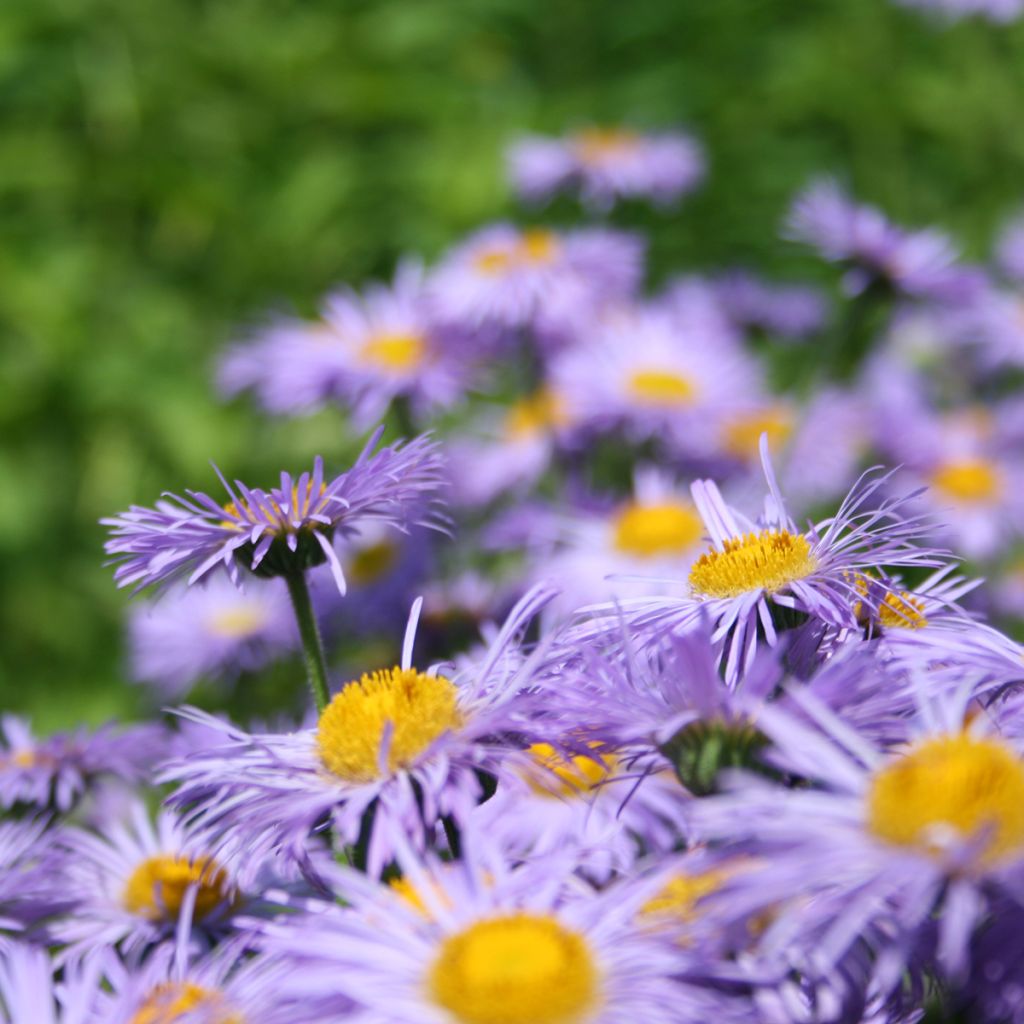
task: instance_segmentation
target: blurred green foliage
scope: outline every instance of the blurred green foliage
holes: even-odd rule
[[[880,0],[352,0],[12,0],[0,5],[0,438],[0,706],[30,711],[47,726],[132,711],[138,696],[124,681],[121,624],[126,603],[102,565],[100,516],[155,499],[161,490],[211,484],[210,458],[234,474],[266,480],[282,465],[303,466],[315,451],[338,457],[352,444],[337,413],[271,424],[241,402],[226,408],[212,396],[209,371],[217,349],[270,308],[309,308],[330,284],[387,274],[402,252],[433,257],[463,231],[513,210],[501,176],[501,147],[517,133],[597,121],[688,126],[707,143],[711,180],[680,212],[653,222],[655,272],[744,262],[784,277],[821,270],[777,238],[778,221],[792,192],[817,171],[837,171],[862,195],[911,223],[941,221],[960,235],[972,256],[983,255],[995,224],[1024,197],[1024,28],[962,23],[949,28]]]

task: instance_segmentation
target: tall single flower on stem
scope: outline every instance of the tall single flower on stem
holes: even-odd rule
[[[117,585],[141,588],[186,577],[190,585],[220,567],[237,583],[243,569],[264,577],[283,576],[288,586],[299,627],[311,683],[319,708],[327,701],[326,669],[305,575],[314,565],[329,564],[341,594],[347,586],[334,543],[351,535],[368,522],[383,522],[404,531],[414,523],[440,529],[445,525],[436,505],[443,465],[438,444],[425,435],[404,444],[400,442],[373,452],[384,428],[376,430],[351,468],[334,478],[326,479],[322,458],[316,457],[313,470],[296,478],[282,471],[279,487],[263,490],[236,480],[233,488],[218,471],[228,499],[220,501],[202,492],[186,491],[187,497],[172,495],[152,508],[133,506],[127,513],[103,521],[112,531],[105,549],[112,557]]]

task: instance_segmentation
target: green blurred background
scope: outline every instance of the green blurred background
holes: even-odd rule
[[[127,601],[103,566],[100,516],[155,499],[161,490],[211,484],[208,460],[257,481],[350,445],[339,413],[268,423],[244,403],[218,405],[210,385],[211,360],[224,343],[269,309],[309,309],[330,284],[388,274],[402,252],[434,256],[465,230],[514,210],[501,176],[501,148],[518,132],[606,122],[688,126],[708,145],[712,176],[700,193],[653,229],[654,273],[744,262],[782,277],[822,271],[776,236],[790,194],[817,171],[837,171],[862,195],[911,223],[940,221],[958,233],[971,256],[983,256],[998,219],[1024,199],[1024,28],[965,23],[948,27],[880,0],[375,0],[339,3],[316,0],[9,0],[0,5],[0,605],[0,706],[31,712],[44,728],[138,710],[138,694],[124,680],[121,624]]]

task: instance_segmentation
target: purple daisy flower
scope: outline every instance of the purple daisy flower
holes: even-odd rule
[[[109,725],[92,732],[84,728],[43,738],[35,737],[27,721],[12,715],[5,715],[0,718],[0,806],[7,810],[21,804],[67,812],[97,778],[108,777],[134,783],[146,777],[159,758],[161,729],[154,725],[136,726],[124,729]]]
[[[525,728],[521,691],[530,685],[535,666],[515,653],[518,639],[553,593],[537,587],[520,601],[480,658],[468,661],[449,677],[435,670],[424,673],[412,667],[412,651],[419,611],[418,601],[410,617],[400,666],[371,673],[344,686],[322,712],[315,727],[287,734],[249,734],[193,709],[189,716],[225,733],[224,745],[168,765],[162,778],[179,784],[171,802],[188,810],[189,818],[230,837],[251,856],[277,851],[302,863],[310,834],[328,827],[341,844],[356,844],[362,833],[370,872],[379,873],[392,854],[388,836],[396,825],[423,847],[443,817],[463,822],[482,795],[480,772],[498,774],[506,760],[524,755],[501,740],[501,735]]]
[[[828,260],[849,265],[859,272],[846,280],[851,292],[860,292],[873,278],[884,281],[897,291],[913,297],[952,303],[969,297],[984,280],[977,270],[959,265],[957,249],[946,235],[934,229],[909,231],[894,225],[875,207],[854,202],[833,179],[824,179],[813,183],[796,198],[787,220],[786,237],[812,245]]]
[[[104,967],[113,957],[109,951],[99,951],[84,964],[67,966],[59,983],[55,979],[54,965],[45,949],[17,944],[0,948],[0,1023],[5,1024],[107,1024],[108,1020],[99,1013]]]
[[[597,618],[579,628],[583,636],[621,630],[620,609],[642,642],[655,642],[667,632],[685,631],[705,615],[715,626],[714,642],[725,641],[727,681],[735,682],[743,668],[751,666],[760,641],[775,647],[779,638],[771,609],[791,609],[827,625],[855,627],[855,604],[873,599],[859,592],[856,584],[866,571],[888,566],[943,566],[938,548],[921,546],[932,528],[930,517],[903,517],[905,506],[915,495],[899,498],[880,497],[892,474],[861,476],[835,513],[801,532],[789,516],[771,465],[766,438],[761,439],[761,454],[768,490],[762,515],[753,521],[725,503],[715,483],[709,480],[695,482],[690,490],[711,539],[711,547],[693,565],[688,575],[689,595],[641,598],[621,602],[621,609],[596,606],[583,610]]]
[[[60,907],[60,886],[52,884],[54,877],[59,877],[60,856],[54,849],[52,823],[45,817],[0,821],[0,930],[19,931],[49,916]],[[0,936],[0,950],[4,945],[4,940]]]
[[[742,329],[755,329],[777,338],[800,340],[821,330],[828,316],[828,306],[822,291],[812,287],[770,283],[746,271],[737,270],[721,275],[714,281],[713,286],[725,313]]]
[[[618,199],[648,198],[660,205],[668,205],[694,189],[705,176],[705,160],[701,147],[689,136],[680,132],[641,133],[621,128],[591,128],[575,132],[563,139],[529,135],[513,143],[507,154],[508,173],[514,189],[528,201],[542,201],[561,191],[578,192],[585,204],[601,210],[609,210]]]
[[[637,913],[647,892],[640,886],[584,894],[572,873],[572,859],[560,858],[514,868],[486,851],[475,833],[468,837],[462,862],[447,865],[414,857],[406,848],[398,853],[405,880],[401,889],[375,884],[351,871],[335,871],[336,886],[350,907],[322,906],[267,927],[265,944],[271,952],[293,961],[311,995],[341,995],[355,1004],[349,1019],[355,1024],[395,1024],[412,1020],[435,1024],[619,1024],[639,1020],[660,1024],[692,1019],[730,1022],[722,997],[677,980],[678,950],[666,936],[636,923]]]
[[[352,535],[365,523],[379,521],[404,531],[414,524],[442,529],[443,521],[436,511],[436,492],[441,483],[443,463],[438,444],[425,435],[405,444],[399,442],[372,453],[384,428],[376,430],[351,468],[330,480],[325,478],[322,458],[316,457],[313,470],[296,478],[282,472],[280,486],[266,491],[236,481],[234,490],[218,472],[228,498],[222,503],[202,492],[187,491],[187,498],[170,495],[154,508],[132,506],[127,513],[101,521],[112,529],[106,545],[119,586],[163,585],[185,576],[190,585],[220,566],[237,583],[240,567],[265,576],[284,575],[326,563],[330,565],[340,593],[345,593],[345,577],[333,544]]]

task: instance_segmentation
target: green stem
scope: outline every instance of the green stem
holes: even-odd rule
[[[286,574],[285,577],[300,633],[308,679],[318,711],[323,711],[330,699],[325,659],[321,640],[304,572],[300,571]]]

